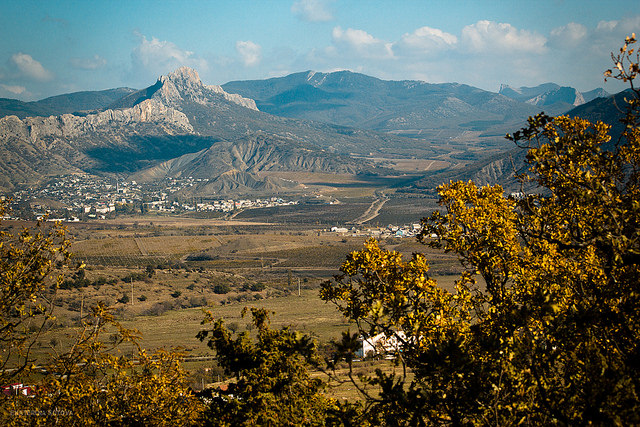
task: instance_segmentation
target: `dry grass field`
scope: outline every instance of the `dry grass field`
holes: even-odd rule
[[[90,305],[103,301],[112,307],[117,318],[124,326],[139,330],[143,336],[142,345],[148,349],[181,347],[188,357],[184,365],[194,374],[194,384],[215,382],[218,372],[209,349],[194,337],[202,327],[203,310],[210,310],[238,332],[250,329],[248,321],[239,315],[244,307],[264,307],[272,312],[272,326],[277,327],[289,326],[310,334],[321,343],[327,343],[349,328],[353,329],[333,306],[320,300],[318,294],[319,284],[332,277],[350,252],[361,249],[366,237],[336,234],[328,231],[330,224],[343,224],[363,214],[379,194],[342,199],[340,204],[303,205],[243,211],[231,221],[189,217],[165,217],[154,215],[72,224],[67,227],[74,241],[71,248],[76,260],[86,263],[82,280],[73,277],[58,291],[55,326],[44,336],[36,349],[38,353],[61,351],[71,343],[82,318],[86,318]],[[401,252],[406,258],[415,252],[425,252],[431,261],[432,273],[444,287],[452,289],[459,267],[455,258],[421,245],[413,238],[388,238],[379,242],[383,247]],[[381,223],[416,222],[436,206],[433,200],[402,196],[389,198],[376,220]],[[353,396],[353,385],[334,383],[330,393],[336,396]],[[373,372],[373,367],[363,363],[357,369]]]

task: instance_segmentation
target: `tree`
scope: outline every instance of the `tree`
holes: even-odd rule
[[[397,363],[406,369],[399,375],[378,372],[367,381],[379,391],[367,401],[373,421],[390,425],[461,424],[635,424],[640,422],[640,132],[639,125],[640,93],[633,85],[639,69],[634,34],[614,58],[616,76],[610,70],[604,75],[631,82],[624,132],[613,142],[607,124],[562,116],[555,119],[541,114],[529,119],[528,127],[507,137],[528,151],[529,172],[519,178],[537,184],[538,191],[518,199],[505,196],[500,186],[477,187],[473,182],[452,182],[439,187],[441,210],[424,219],[419,241],[457,255],[463,270],[453,293],[443,289],[430,276],[426,256],[417,253],[407,262],[398,253],[381,249],[373,239],[367,242],[364,249],[350,254],[341,267],[342,275],[322,286],[321,298],[335,303],[343,314],[357,322],[361,335],[370,336],[380,333],[401,338],[402,350],[395,353]]]
[[[24,228],[21,232],[11,233],[0,230],[0,381],[2,385],[8,384],[18,377],[27,374],[33,362],[32,349],[36,341],[50,324],[52,318],[53,303],[56,291],[64,278],[55,267],[67,264],[70,256],[68,249],[69,243],[66,237],[66,231],[63,227],[55,226],[46,230],[44,222],[38,222],[33,229]],[[0,202],[0,218],[6,214],[7,202]]]
[[[319,363],[315,342],[308,336],[285,327],[280,330],[269,327],[269,313],[264,309],[251,308],[252,323],[257,330],[257,337],[254,343],[247,331],[234,335],[221,318],[214,321],[212,313],[207,311],[203,324],[213,323],[212,330],[202,330],[197,337],[202,340],[208,339],[208,346],[216,352],[218,363],[232,380],[225,389],[209,390],[211,402],[207,412],[208,424],[217,426],[266,425],[292,425],[301,426],[324,425],[342,425],[357,414],[357,406],[339,404],[321,394],[325,385],[322,380],[311,375],[309,369]]]
[[[23,383],[32,386],[36,395],[28,397],[0,395],[0,424],[5,425],[193,425],[199,423],[204,407],[188,388],[186,371],[180,366],[181,353],[161,351],[149,355],[141,348],[137,331],[125,329],[115,320],[110,310],[100,303],[92,309],[92,315],[85,317],[73,343],[66,348],[53,336],[49,342],[56,344],[52,354],[34,353],[33,347],[52,324],[54,301],[57,289],[63,281],[63,273],[71,255],[68,250],[70,243],[62,226],[54,225],[47,231],[44,223],[38,223],[34,229],[25,229],[16,234],[0,231],[0,379],[2,387],[14,383]],[[0,203],[0,214],[4,214],[7,205]],[[101,338],[106,334],[112,338],[106,341]]]
[[[123,328],[115,321],[109,309],[99,303],[93,310],[90,322],[86,323],[71,349],[55,357],[52,363],[47,365],[44,377],[36,384],[34,397],[5,399],[4,422],[13,425],[109,425],[130,426],[147,425],[197,425],[201,420],[204,407],[187,386],[187,373],[180,365],[181,353],[160,350],[150,355],[137,344],[139,337],[136,331]],[[109,344],[99,337],[115,329]],[[121,351],[123,342],[133,346],[132,351],[125,354]]]

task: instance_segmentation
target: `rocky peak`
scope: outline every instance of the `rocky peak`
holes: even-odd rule
[[[153,97],[158,98],[166,105],[175,108],[179,107],[180,103],[184,100],[195,102],[206,106],[211,100],[213,94],[221,96],[226,100],[250,109],[257,110],[256,104],[254,100],[235,94],[230,94],[224,91],[220,86],[214,85],[204,85],[201,80],[196,70],[188,67],[181,67],[165,76],[161,76],[158,80],[161,85],[160,89],[154,93]]]
[[[191,68],[183,66],[172,72],[160,77],[159,80],[164,84],[162,85],[172,84],[177,87],[184,88],[199,88],[204,87],[197,71]]]

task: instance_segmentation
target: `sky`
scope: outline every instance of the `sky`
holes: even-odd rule
[[[492,1],[394,0],[112,0],[108,1],[34,0],[0,0],[0,97],[30,101],[65,93],[121,87],[144,88],[154,84],[157,78],[182,66],[195,68],[205,84],[222,84],[235,80],[265,79],[310,70],[321,72],[349,70],[388,80],[419,80],[431,83],[459,82],[497,93],[501,84],[529,87],[551,82],[585,91],[601,87],[612,93],[626,88],[620,82],[603,80],[603,72],[612,65],[611,52],[619,49],[627,35],[640,32],[640,0],[496,0]]]

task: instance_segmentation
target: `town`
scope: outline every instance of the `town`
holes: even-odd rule
[[[86,174],[74,174],[55,177],[40,186],[25,187],[8,195],[0,196],[1,200],[10,199],[10,214],[3,219],[24,220],[41,220],[67,222],[75,222],[113,219],[119,216],[152,214],[165,215],[196,214],[218,218],[228,218],[243,210],[295,205],[302,203],[297,200],[286,200],[276,195],[253,199],[245,198],[238,199],[222,198],[214,200],[184,196],[184,190],[209,180],[189,177],[179,179],[171,178],[151,183],[142,183],[120,179],[99,177]],[[399,238],[414,237],[421,231],[421,223],[399,225],[391,224],[386,226],[374,227],[362,225],[337,225],[323,231],[345,236],[360,236],[380,238]],[[326,204],[339,203],[336,199]]]
[[[254,199],[235,199],[205,200],[181,195],[181,191],[208,180],[189,177],[180,179],[168,178],[162,181],[148,184],[122,180],[97,177],[86,174],[75,174],[55,177],[41,187],[29,187],[16,191],[9,196],[1,197],[11,199],[12,219],[41,219],[46,216],[49,220],[77,222],[83,220],[112,218],[119,214],[145,214],[153,211],[175,214],[190,212],[219,212],[226,213],[244,209],[292,205],[298,202],[284,200],[279,197],[273,197]]]

